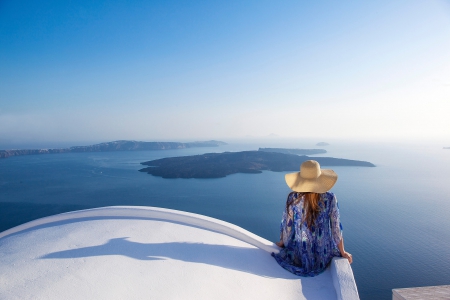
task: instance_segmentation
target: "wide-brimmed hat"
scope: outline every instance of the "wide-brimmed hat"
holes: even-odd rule
[[[300,172],[290,173],[285,175],[285,180],[287,184],[293,191],[300,192],[305,192],[324,193],[328,191],[333,187],[337,180],[337,174],[333,170],[327,169],[320,169],[320,165],[317,161],[313,160],[307,160],[301,164],[300,168]]]

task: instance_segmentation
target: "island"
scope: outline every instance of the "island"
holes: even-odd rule
[[[322,146],[320,147],[324,146],[328,146],[331,144],[324,142],[320,142],[315,145],[317,146]]]
[[[11,156],[32,155],[41,154],[64,153],[91,152],[122,151],[135,151],[158,150],[181,149],[199,147],[216,147],[227,144],[224,142],[212,140],[208,141],[200,141],[184,143],[176,142],[146,142],[138,141],[120,140],[118,141],[108,142],[86,146],[76,146],[68,148],[48,149],[27,149],[19,150],[21,149],[9,150],[0,150],[0,158],[6,158]]]
[[[450,147],[445,147],[442,149],[450,149]]]
[[[327,153],[327,151],[323,149],[296,149],[276,148],[259,148],[258,151],[271,152],[300,155],[310,155]]]
[[[190,156],[165,158],[140,163],[148,167],[139,170],[139,171],[164,178],[222,178],[235,173],[261,173],[265,170],[277,172],[288,171],[298,171],[302,162],[310,159],[318,161],[322,167],[336,166],[376,167],[371,162],[327,157],[312,157],[272,152],[258,151],[244,151],[240,152],[208,153],[207,154]]]

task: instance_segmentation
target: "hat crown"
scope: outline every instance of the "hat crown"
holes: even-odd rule
[[[312,160],[308,160],[308,161],[303,162],[300,167],[300,176],[305,179],[313,179],[317,178],[321,175],[320,164],[316,161]]]

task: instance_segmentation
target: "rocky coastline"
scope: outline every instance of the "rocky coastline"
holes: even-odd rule
[[[0,158],[5,158],[13,156],[32,155],[44,154],[65,153],[92,152],[117,151],[137,151],[158,150],[181,149],[199,147],[216,147],[227,144],[224,142],[212,140],[210,141],[200,141],[184,143],[178,142],[147,142],[137,141],[119,140],[121,141],[116,141],[84,146],[76,146],[68,148],[46,149],[24,149],[0,150]]]

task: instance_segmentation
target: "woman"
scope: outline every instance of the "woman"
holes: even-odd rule
[[[282,248],[278,254],[271,253],[281,266],[292,273],[301,276],[315,276],[323,272],[335,256],[347,258],[352,264],[352,255],[344,250],[344,244],[342,234],[342,227],[340,223],[339,210],[336,197],[329,191],[337,181],[337,174],[332,170],[320,169],[320,164],[312,159],[301,163],[300,172],[286,174],[285,179],[287,184],[293,191],[288,196],[285,211],[282,219],[280,241],[276,244]]]

